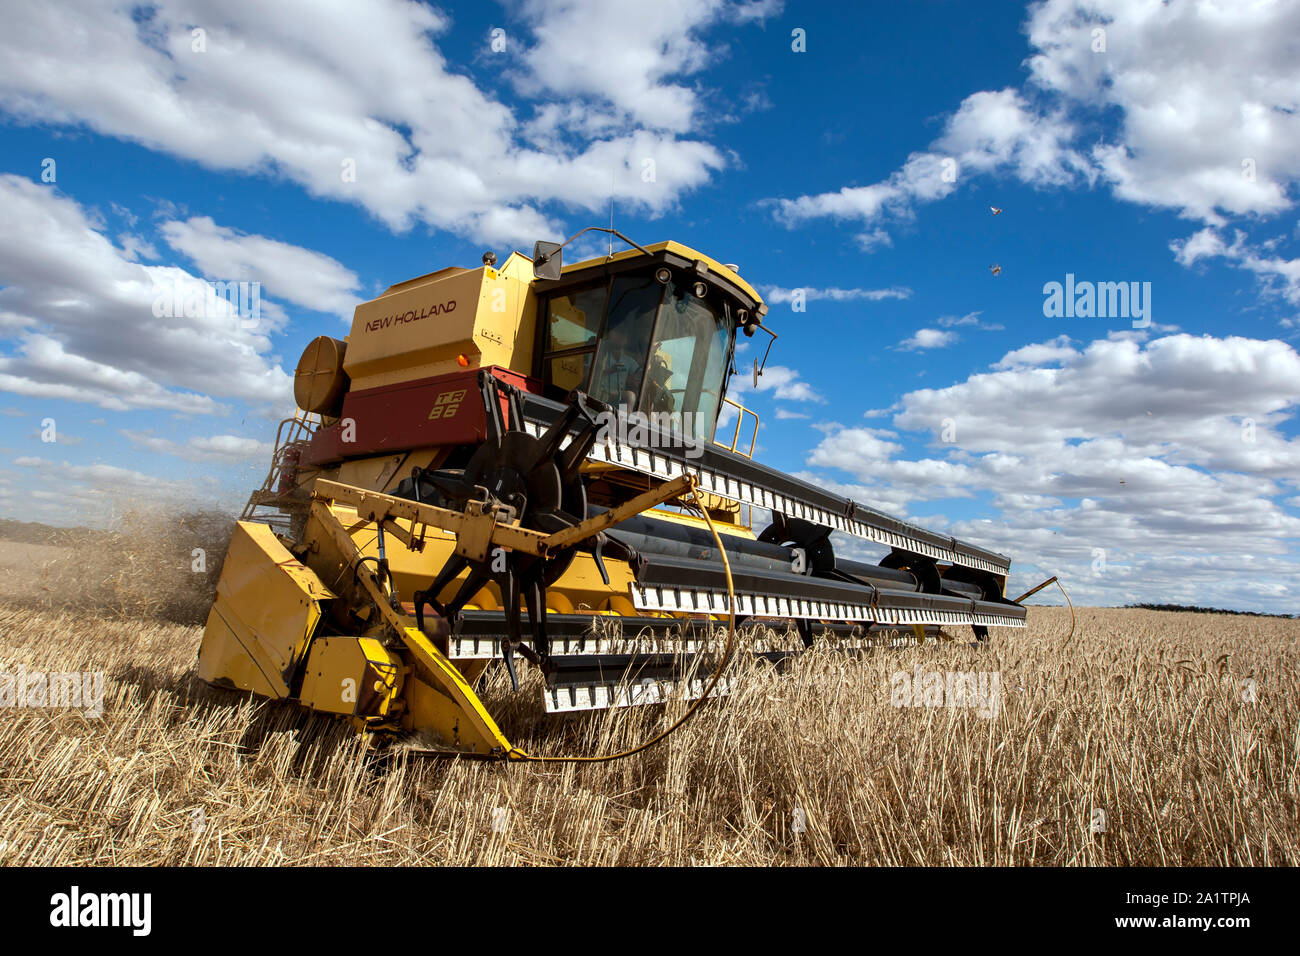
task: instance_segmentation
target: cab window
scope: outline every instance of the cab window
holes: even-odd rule
[[[547,354],[593,345],[597,337],[604,308],[606,286],[602,284],[554,296],[549,301],[546,343]]]
[[[549,396],[562,399],[571,390],[585,387],[593,359],[605,307],[607,284],[604,280],[552,296],[546,301],[544,321],[544,347],[539,370]]]

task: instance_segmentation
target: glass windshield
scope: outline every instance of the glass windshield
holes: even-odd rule
[[[644,370],[660,298],[665,288],[650,274],[620,275],[612,281],[605,331],[600,340],[589,390],[593,397],[614,407],[625,406],[630,411],[637,410]]]
[[[649,367],[640,410],[650,413],[668,413],[673,416],[674,425],[684,432],[704,440],[711,438],[723,388],[732,330],[721,300],[714,296],[696,298],[689,285],[670,282],[665,287],[665,294],[651,345]]]
[[[626,413],[637,412],[658,417],[656,425],[704,441],[711,440],[722,397],[734,328],[722,297],[713,291],[701,298],[694,295],[695,281],[659,281],[651,271],[619,274],[611,282],[603,329],[595,343],[594,362],[589,353],[557,355],[548,370],[550,383],[569,388],[585,378],[590,396]],[[568,321],[564,331],[581,330],[579,335],[551,333],[565,344],[590,342],[591,317],[601,306],[592,290],[590,303],[580,303],[576,293],[562,301],[563,309],[552,306],[552,315],[563,315]],[[576,315],[581,304],[583,316]]]

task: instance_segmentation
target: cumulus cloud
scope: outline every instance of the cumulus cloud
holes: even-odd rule
[[[257,235],[247,235],[217,224],[209,217],[196,216],[184,221],[173,220],[161,223],[159,229],[169,245],[189,258],[209,279],[258,281],[267,288],[269,293],[309,309],[334,313],[350,321],[358,299],[355,293],[360,283],[356,274],[331,257],[318,252]]]
[[[1030,79],[1024,88],[976,92],[965,98],[947,120],[942,134],[925,150],[910,154],[893,174],[878,183],[771,201],[774,216],[790,227],[821,217],[860,223],[869,228],[857,237],[865,250],[882,243],[882,224],[914,216],[916,205],[947,197],[973,175],[1004,175],[1036,187],[1106,184],[1116,197],[1145,206],[1166,208],[1219,229],[1233,218],[1266,217],[1293,208],[1300,167],[1300,63],[1293,38],[1300,34],[1300,5],[1284,3],[1157,3],[1146,0],[1044,0],[1030,6],[1027,22]],[[1231,246],[1212,231],[1204,230],[1175,246],[1183,265],[1224,254],[1296,303],[1300,261],[1272,251]]]
[[[798,372],[788,367],[777,365],[768,365],[758,380],[757,390],[753,386],[751,376],[742,372],[731,379],[727,387],[729,395],[739,397],[750,392],[771,393],[773,397],[780,400],[810,402],[822,402],[826,400],[806,382],[801,379]]]
[[[1103,178],[1123,200],[1174,209],[1185,216],[1220,225],[1225,215],[1270,214],[1292,206],[1288,186],[1300,178],[1300,65],[1294,38],[1300,34],[1300,6],[1287,3],[1152,3],[1141,0],[1047,0],[1032,7],[1026,31],[1035,53],[1027,61],[1035,84],[1087,109],[1115,109],[1120,125],[1115,142],[1097,141],[1090,152]],[[1104,29],[1105,52],[1095,52],[1094,30]]]
[[[1190,236],[1170,243],[1170,247],[1179,263],[1189,267],[1203,260],[1221,258],[1240,268],[1256,274],[1265,293],[1279,296],[1293,305],[1300,305],[1300,257],[1290,259],[1272,252],[1281,240],[1274,240],[1258,245],[1250,243],[1242,230],[1235,230],[1232,243],[1226,243],[1214,228],[1208,226]]]
[[[408,0],[379,0],[366,4],[293,0],[271,4],[248,0],[176,0],[154,5],[112,5],[80,0],[56,8],[35,1],[7,5],[5,29],[0,35],[0,108],[33,122],[80,125],[217,169],[283,176],[319,197],[356,203],[397,231],[421,222],[492,244],[523,243],[561,231],[541,207],[549,201],[587,210],[605,209],[612,195],[622,206],[657,215],[726,164],[721,150],[689,136],[700,91],[669,78],[690,76],[717,52],[697,35],[715,22],[751,20],[771,9],[713,2],[659,4],[637,8],[578,1],[521,8],[534,40],[522,57],[502,56],[501,71],[520,77],[517,87],[543,99],[597,93],[609,102],[608,117],[571,136],[531,147],[519,136],[528,116],[485,91],[448,63],[442,49],[451,21],[429,5]],[[551,103],[554,126],[573,114],[567,99]],[[583,25],[587,16],[600,26],[594,33]],[[598,39],[602,56],[587,56]]]
[[[515,87],[528,96],[539,86],[560,97],[581,98],[584,104],[570,99],[562,106],[553,104],[549,114],[585,124],[594,112],[602,124],[615,125],[624,118],[651,128],[684,133],[695,127],[701,99],[696,88],[671,80],[699,73],[717,53],[700,38],[699,30],[726,20],[739,23],[765,20],[780,10],[780,3],[730,3],[723,0],[662,0],[654,4],[613,4],[600,0],[527,0],[521,9],[535,40],[522,56],[527,70]],[[607,104],[609,112],[603,115],[587,104],[591,101]],[[593,49],[604,55],[592,56]]]
[[[808,464],[850,475],[866,500],[914,510],[917,502],[986,495],[998,517],[957,521],[922,515],[918,520],[1011,554],[1020,566],[1014,584],[1030,585],[1032,574],[1064,573],[1086,602],[1166,601],[1293,611],[1300,519],[1285,509],[1300,485],[1300,439],[1288,438],[1282,428],[1300,404],[1300,355],[1283,341],[1177,334],[1149,341],[1100,339],[1076,350],[1063,340],[1009,352],[994,368],[947,388],[906,393],[891,417],[892,428],[831,428],[810,454]],[[928,436],[941,454],[915,459],[903,458],[905,432]],[[1099,548],[1106,571],[1093,573]]]
[[[10,349],[0,357],[0,388],[23,395],[86,402],[110,409],[168,409],[189,414],[217,414],[229,409],[220,399],[237,399],[262,408],[289,400],[289,377],[270,357],[272,333],[285,321],[275,303],[262,302],[262,319],[250,325],[227,299],[222,299],[182,268],[138,264],[110,240],[76,201],[19,176],[0,175],[0,291],[0,313],[9,318],[0,335]],[[201,290],[194,309],[173,308],[171,316],[154,314],[162,290]]]
[[[120,433],[134,446],[158,453],[170,455],[194,462],[246,463],[257,462],[269,465],[274,448],[272,444],[247,437],[228,434],[192,437],[187,442],[179,442],[144,431],[121,429]]]
[[[952,344],[958,339],[958,334],[954,332],[928,328],[921,328],[911,336],[903,340],[896,347],[906,351],[942,348]]]
[[[774,201],[771,205],[778,220],[791,227],[815,218],[830,218],[874,224],[881,220],[909,217],[915,204],[941,199],[952,193],[965,175],[1005,172],[1035,187],[1063,185],[1090,176],[1088,160],[1067,145],[1075,129],[1061,115],[1043,113],[1034,108],[1018,90],[1006,89],[998,91],[982,91],[967,97],[948,120],[943,133],[926,151],[914,153],[888,179],[874,184]],[[858,237],[864,249],[874,248],[882,242],[878,226]]]
[[[1025,368],[1063,362],[1075,358],[1078,354],[1071,346],[1071,341],[1068,336],[1062,335],[1043,343],[1032,343],[1006,353],[993,367],[999,369]]]

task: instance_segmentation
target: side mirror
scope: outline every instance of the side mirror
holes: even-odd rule
[[[562,265],[562,244],[544,241],[537,241],[534,246],[533,271],[535,279],[557,280],[561,277]]]

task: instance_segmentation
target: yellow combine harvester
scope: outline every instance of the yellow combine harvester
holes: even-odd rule
[[[282,423],[270,474],[236,527],[203,638],[198,669],[204,680],[348,717],[366,731],[421,734],[441,753],[521,758],[476,697],[472,686],[492,661],[502,659],[514,683],[517,653],[545,674],[545,710],[566,712],[726,693],[726,684],[703,679],[717,658],[716,629],[728,617],[795,628],[807,647],[818,633],[862,645],[947,625],[970,625],[982,640],[989,626],[1023,627],[1026,610],[1004,596],[1007,557],[912,525],[754,462],[741,429],[758,417],[725,396],[734,367],[736,334],[776,336],[763,324],[767,306],[736,269],[673,241],[642,248],[616,233],[629,250],[563,267],[560,244],[538,242],[532,259],[515,252],[499,267],[490,252],[479,269],[449,268],[398,284],[358,308],[345,342],[322,336],[308,344],[295,375],[296,417]],[[834,530],[891,548],[878,566],[837,557],[829,537]],[[719,418],[729,404],[736,419],[728,441],[714,440]],[[755,512],[772,514],[761,534],[749,527]]]

